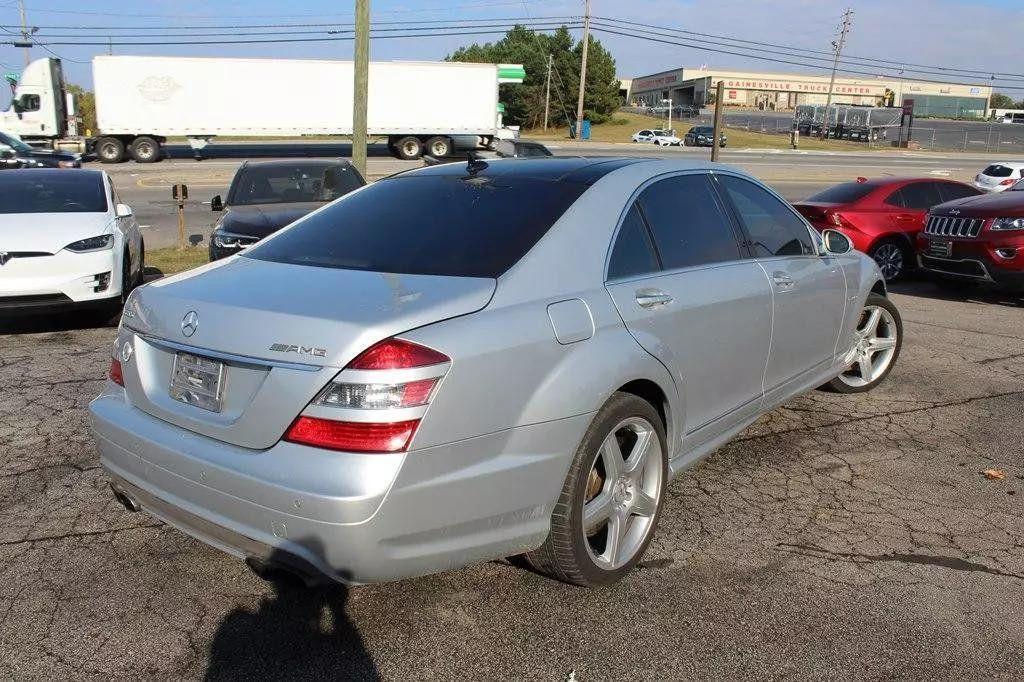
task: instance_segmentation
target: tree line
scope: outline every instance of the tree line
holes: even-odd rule
[[[523,64],[526,76],[522,84],[501,84],[500,101],[505,104],[504,124],[531,128],[541,127],[544,120],[546,85],[549,55],[552,69],[549,126],[565,126],[575,119],[579,87],[582,41],[575,41],[564,25],[551,34],[537,33],[517,24],[500,41],[463,47],[446,57],[446,61]],[[583,118],[599,123],[607,121],[621,104],[614,60],[598,39],[590,37],[589,42]]]

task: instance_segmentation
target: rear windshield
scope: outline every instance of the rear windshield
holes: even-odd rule
[[[517,263],[589,186],[517,176],[486,176],[410,175],[381,180],[305,218],[276,237],[246,251],[247,257],[283,263],[382,272],[495,278]]]
[[[804,201],[810,202],[831,203],[843,204],[852,203],[858,201],[866,196],[877,187],[866,183],[848,182],[831,187],[808,198]]]
[[[108,206],[101,175],[97,173],[82,174],[66,171],[56,173],[45,171],[39,173],[32,169],[0,173],[0,214],[47,213],[76,213],[107,212]]]
[[[986,167],[982,173],[990,177],[1010,177],[1013,173],[1013,168],[1001,165],[995,164]]]

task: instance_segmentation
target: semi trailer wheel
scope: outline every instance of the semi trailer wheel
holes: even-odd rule
[[[130,146],[130,152],[132,159],[138,163],[152,163],[159,160],[161,156],[161,144],[151,137],[145,136],[141,136],[134,139]]]
[[[399,139],[395,144],[395,153],[398,158],[405,160],[414,160],[418,159],[422,156],[424,147],[422,142],[417,138],[413,136],[406,136]]]
[[[103,137],[95,144],[95,152],[102,163],[119,163],[124,160],[125,154],[125,147],[122,141],[116,138],[110,137]]]
[[[451,155],[453,149],[453,145],[451,139],[445,136],[436,136],[428,139],[426,143],[426,153],[436,158],[442,158]]]

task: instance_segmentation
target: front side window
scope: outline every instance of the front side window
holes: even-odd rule
[[[682,175],[659,180],[645,189],[637,200],[646,217],[664,268],[668,270],[738,260],[740,256],[739,247],[729,218],[723,210],[706,175]]]
[[[301,164],[290,165],[249,166],[241,170],[233,185],[228,201],[228,205],[241,205],[322,202],[332,201],[365,184],[352,167],[345,165],[332,166]]]
[[[348,196],[303,219],[270,240],[247,250],[243,256],[281,263],[392,273],[477,277],[498,277],[525,255],[589,186],[585,184],[514,176],[405,175],[384,179]]]
[[[38,111],[41,107],[40,95],[28,94],[24,94],[20,99],[20,110],[27,112]]]
[[[783,202],[766,190],[747,180],[733,176],[725,175],[720,177],[721,183],[734,206],[751,240],[755,257],[794,256],[816,254],[814,246],[804,222]]]
[[[623,220],[609,262],[608,279],[617,279],[657,272],[660,268],[648,231],[635,203],[629,210]]]
[[[966,185],[950,183],[939,183],[938,186],[944,202],[968,197],[982,195],[981,191],[975,188]]]

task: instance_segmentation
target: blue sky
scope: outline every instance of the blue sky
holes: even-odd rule
[[[1024,72],[1024,6],[1013,0],[737,0],[592,0],[594,15],[720,34],[808,49],[827,49],[844,6],[856,10],[847,53],[863,56],[983,70]],[[25,0],[30,26],[128,26],[168,28],[197,25],[352,22],[353,1],[304,0],[288,4],[275,0],[150,0],[143,2],[124,0]],[[380,22],[581,15],[583,0],[371,0],[372,18]],[[616,58],[621,76],[642,75],[681,65],[800,71],[797,67],[596,33]],[[114,54],[146,54],[351,59],[351,42],[341,41],[328,43],[135,47],[113,47]],[[372,59],[439,59],[464,43],[493,39],[498,36],[447,36],[426,38],[375,40],[370,48]],[[63,57],[69,81],[91,85],[89,61],[93,55],[106,53],[106,47],[53,47]],[[22,50],[0,45],[0,69],[17,70],[23,62]],[[10,27],[18,24],[17,0],[0,0],[0,24]],[[151,39],[152,30],[118,31],[99,28],[84,34],[102,42],[111,32]],[[46,56],[42,48],[33,48],[32,57]],[[1010,93],[1024,98],[1024,89]],[[41,27],[40,33],[60,31]]]

